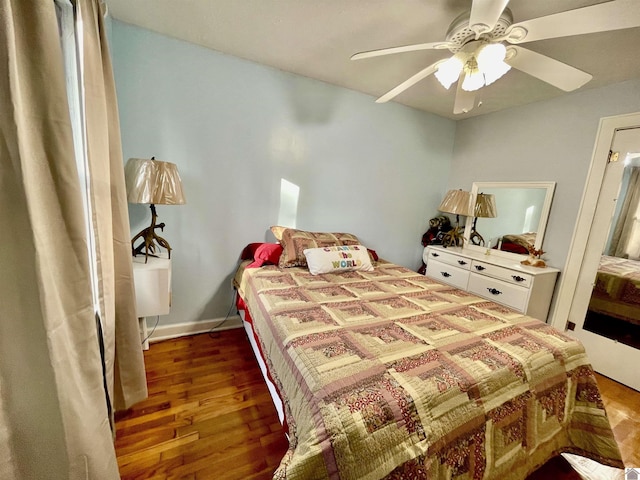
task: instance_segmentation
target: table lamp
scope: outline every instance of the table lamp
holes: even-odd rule
[[[493,218],[497,217],[497,209],[495,201],[495,195],[491,194],[478,193],[476,197],[476,202],[474,212],[474,218],[470,236],[470,242],[475,245],[484,246],[485,242],[484,238],[477,232],[476,228],[477,218]]]
[[[444,236],[443,242],[443,246],[462,246],[464,239],[459,224],[459,215],[472,216],[474,211],[474,207],[472,203],[472,196],[470,192],[459,190],[449,190],[438,208],[439,211],[456,215],[456,226]]]
[[[170,258],[171,248],[168,242],[156,233],[156,229],[164,230],[165,223],[156,224],[157,215],[155,205],[180,205],[186,203],[181,180],[176,164],[157,160],[153,157],[149,159],[130,158],[125,167],[125,177],[127,189],[128,203],[149,204],[152,216],[150,225],[135,235],[131,241],[133,256],[144,253],[146,263],[149,256],[157,257],[161,247],[166,249]],[[135,243],[141,239],[141,243],[137,247]]]

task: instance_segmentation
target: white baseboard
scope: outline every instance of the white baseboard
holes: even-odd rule
[[[156,342],[164,340],[202,333],[220,331],[243,327],[241,317],[235,314],[226,319],[222,318],[193,322],[164,325],[158,325],[149,338],[150,343]],[[149,325],[149,332],[153,327]]]

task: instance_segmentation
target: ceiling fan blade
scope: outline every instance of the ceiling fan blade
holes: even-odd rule
[[[476,91],[467,91],[462,89],[462,86],[465,74],[464,74],[459,77],[456,93],[453,112],[455,114],[459,114],[466,113],[470,111],[474,108],[475,104]]]
[[[565,91],[571,91],[579,88],[591,80],[592,75],[559,61],[546,56],[518,46],[509,46],[507,49],[507,57],[505,61],[508,65]]]
[[[436,71],[437,67],[441,62],[440,60],[432,64],[417,73],[382,96],[376,100],[376,103],[384,103],[392,99],[421,80],[432,74]]]
[[[473,0],[469,22],[469,26],[476,34],[476,40],[480,34],[490,32],[495,26],[502,13],[509,2],[509,0]]]
[[[514,44],[567,36],[601,32],[636,27],[640,26],[640,6],[638,0],[615,0],[607,2],[537,18],[513,24],[507,31],[505,38],[508,42]]]
[[[392,54],[423,50],[436,49],[446,49],[450,46],[450,42],[434,42],[430,43],[426,43],[409,45],[369,51],[357,53],[351,56],[351,60],[356,60]]]

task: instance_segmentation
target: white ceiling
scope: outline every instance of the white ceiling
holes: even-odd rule
[[[356,52],[409,44],[443,41],[450,22],[470,7],[470,0],[107,0],[110,15],[115,19],[255,62],[372,95],[372,101],[433,62],[451,55],[448,50],[426,50],[353,61],[349,58]],[[592,74],[594,78],[579,90],[589,89],[640,77],[640,27],[618,31],[575,36],[527,43],[527,48],[549,56]],[[447,92],[432,75],[396,97],[394,101],[445,117],[460,119],[555,97],[567,93],[512,68],[501,80],[480,90],[482,106],[462,115],[452,115],[455,86]],[[509,6],[516,22],[599,3],[604,0],[511,0]]]

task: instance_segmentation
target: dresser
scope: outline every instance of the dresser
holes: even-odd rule
[[[511,308],[538,319],[546,321],[559,270],[551,267],[539,268],[521,265],[519,261],[496,255],[484,254],[457,247],[427,246],[423,253],[423,259],[426,265],[426,276]]]

